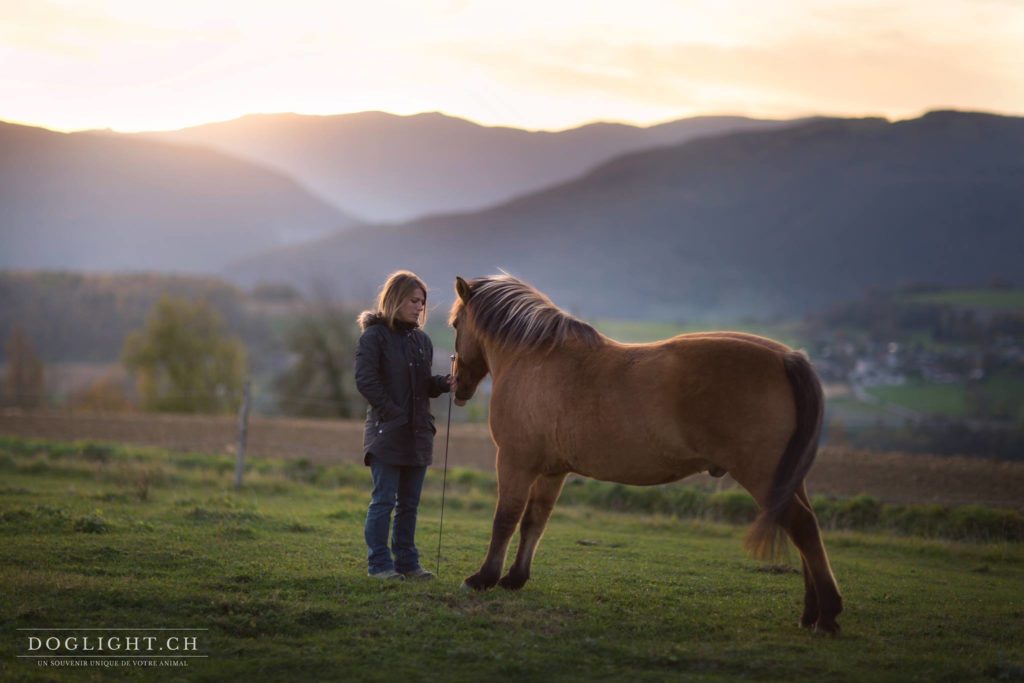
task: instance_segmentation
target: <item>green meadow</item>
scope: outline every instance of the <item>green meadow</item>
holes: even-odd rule
[[[902,301],[909,303],[940,305],[948,305],[971,308],[1003,310],[1017,310],[1024,309],[1024,290],[1014,289],[981,289],[977,290],[959,290],[943,291],[903,295]]]
[[[241,491],[232,489],[233,463],[225,457],[91,443],[61,443],[4,438],[0,440],[0,618],[3,628],[0,680],[173,680],[520,681],[664,680],[977,681],[1024,680],[1024,555],[1019,514],[987,510],[892,508],[866,497],[842,501],[818,500],[827,523],[826,540],[846,604],[840,637],[819,637],[797,627],[803,583],[793,564],[759,564],[742,553],[743,523],[751,509],[739,493],[701,492],[683,485],[638,489],[588,482],[570,483],[538,552],[531,582],[520,592],[463,593],[460,580],[475,570],[487,545],[494,497],[494,476],[467,470],[449,472],[440,577],[432,582],[380,582],[366,578],[362,526],[370,479],[364,468],[266,460],[251,462]],[[198,655],[184,666],[156,668],[56,668],[25,657],[30,628],[197,628]],[[434,570],[442,486],[440,470],[430,472],[421,509],[418,539],[425,566]],[[918,513],[949,526],[902,526],[893,520]]]
[[[1024,420],[1024,379],[1006,375],[995,375],[981,381],[971,382],[961,381],[945,384],[926,383],[921,381],[911,381],[903,385],[871,387],[868,391],[884,403],[893,404],[928,414],[956,418],[971,417],[972,409],[983,403],[988,411],[1010,420]]]

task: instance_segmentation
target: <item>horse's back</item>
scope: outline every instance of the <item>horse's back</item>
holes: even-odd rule
[[[793,349],[775,340],[746,333],[724,331],[691,333],[648,344],[610,344],[604,363],[610,368],[620,369],[626,378],[640,379],[649,390],[658,387],[665,391],[707,383],[720,386],[725,390],[736,389],[751,383],[766,382],[773,386],[785,377],[782,358]]]
[[[789,418],[792,408],[792,392],[785,370],[784,359],[790,348],[771,339],[738,332],[709,332],[681,335],[651,346],[650,351],[658,360],[650,370],[644,382],[643,401],[648,404],[663,405],[671,410],[665,411],[665,419],[737,431],[733,426],[726,427],[723,423],[741,422],[745,425],[757,423],[757,415],[781,405],[783,414],[773,416],[775,420]]]
[[[734,342],[751,344],[780,353],[790,352],[791,348],[775,340],[765,337],[744,332],[728,331],[709,331],[684,334],[675,337],[668,341],[680,341],[689,342],[705,340],[713,340],[723,342]]]

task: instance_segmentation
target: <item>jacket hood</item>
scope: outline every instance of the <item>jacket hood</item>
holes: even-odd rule
[[[363,312],[356,318],[361,331],[364,331],[370,327],[376,325],[382,325],[386,326],[386,322],[383,315],[378,312],[368,310]],[[396,320],[395,328],[401,330],[409,330],[418,328],[419,325],[402,322]]]
[[[368,310],[359,314],[357,321],[361,331],[365,331],[370,326],[382,324],[386,324],[384,319],[381,313]]]

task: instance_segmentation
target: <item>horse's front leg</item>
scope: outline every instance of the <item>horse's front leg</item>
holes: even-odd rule
[[[485,590],[496,585],[500,577],[510,539],[521,518],[528,499],[531,485],[536,477],[535,473],[516,468],[509,457],[503,457],[499,450],[497,461],[498,487],[498,499],[493,522],[492,534],[487,554],[479,571],[475,574],[465,579],[463,586],[477,590]]]
[[[500,579],[499,586],[513,590],[521,588],[530,577],[530,569],[535,552],[554,506],[562,489],[566,474],[539,476],[532,486],[528,503],[520,525],[520,536],[517,554],[514,562],[507,575]]]

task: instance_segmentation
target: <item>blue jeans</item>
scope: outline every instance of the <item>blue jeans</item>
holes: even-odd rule
[[[365,523],[364,535],[368,550],[368,567],[371,574],[393,569],[401,572],[411,571],[419,567],[419,555],[414,542],[418,506],[427,466],[395,466],[384,464],[371,457],[370,465],[373,482],[373,492]],[[388,549],[388,536],[393,508],[395,510],[391,550]]]

